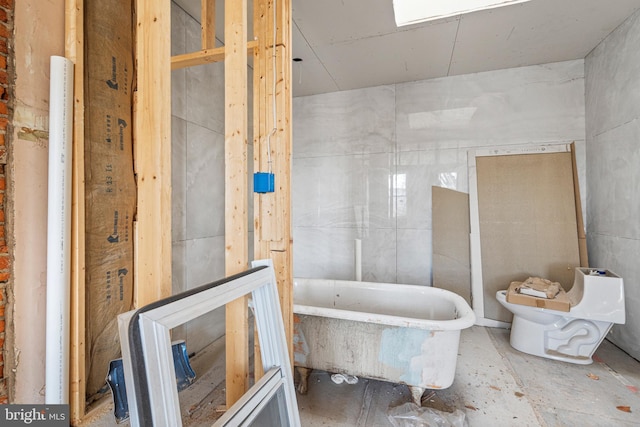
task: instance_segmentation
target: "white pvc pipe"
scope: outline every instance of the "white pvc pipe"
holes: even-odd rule
[[[46,347],[46,383],[45,404],[68,404],[69,396],[70,299],[71,188],[73,96],[73,63],[64,57],[52,56],[50,65],[49,140],[47,257]]]
[[[362,281],[362,253],[361,240],[359,239],[355,239],[355,280],[358,281]]]

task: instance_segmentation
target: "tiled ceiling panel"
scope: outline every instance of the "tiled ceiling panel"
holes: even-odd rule
[[[640,8],[640,0],[532,0],[528,2],[436,21],[396,28],[391,0],[291,0],[293,20],[293,57],[303,58],[302,62],[293,64],[293,94],[297,96],[478,72],[583,58],[622,22]],[[173,0],[199,20],[200,0]],[[223,0],[216,0],[217,32],[219,40],[223,38]]]

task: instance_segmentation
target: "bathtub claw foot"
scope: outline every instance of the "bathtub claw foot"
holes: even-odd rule
[[[297,371],[300,377],[299,384],[298,382],[297,390],[301,395],[305,395],[307,393],[308,389],[308,380],[311,370],[311,369],[303,367],[296,366],[295,368]]]
[[[410,391],[412,396],[412,400],[416,405],[421,406],[422,406],[422,395],[424,394],[425,388],[413,386],[409,386]]]

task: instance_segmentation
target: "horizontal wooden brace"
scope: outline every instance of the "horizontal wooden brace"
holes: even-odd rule
[[[174,70],[199,65],[203,65],[205,64],[224,61],[225,57],[225,46],[215,48],[202,50],[200,51],[178,55],[171,57],[171,69]],[[257,40],[247,41],[247,54],[252,54],[254,49],[258,44]]]

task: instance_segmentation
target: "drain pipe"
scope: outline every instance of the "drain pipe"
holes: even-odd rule
[[[362,254],[361,239],[355,239],[355,280],[358,281],[362,281]]]
[[[47,258],[46,349],[46,381],[45,404],[69,404],[69,358],[70,336],[70,257],[71,223],[72,126],[73,100],[73,63],[64,57],[52,56],[50,66],[49,152],[48,187]]]

